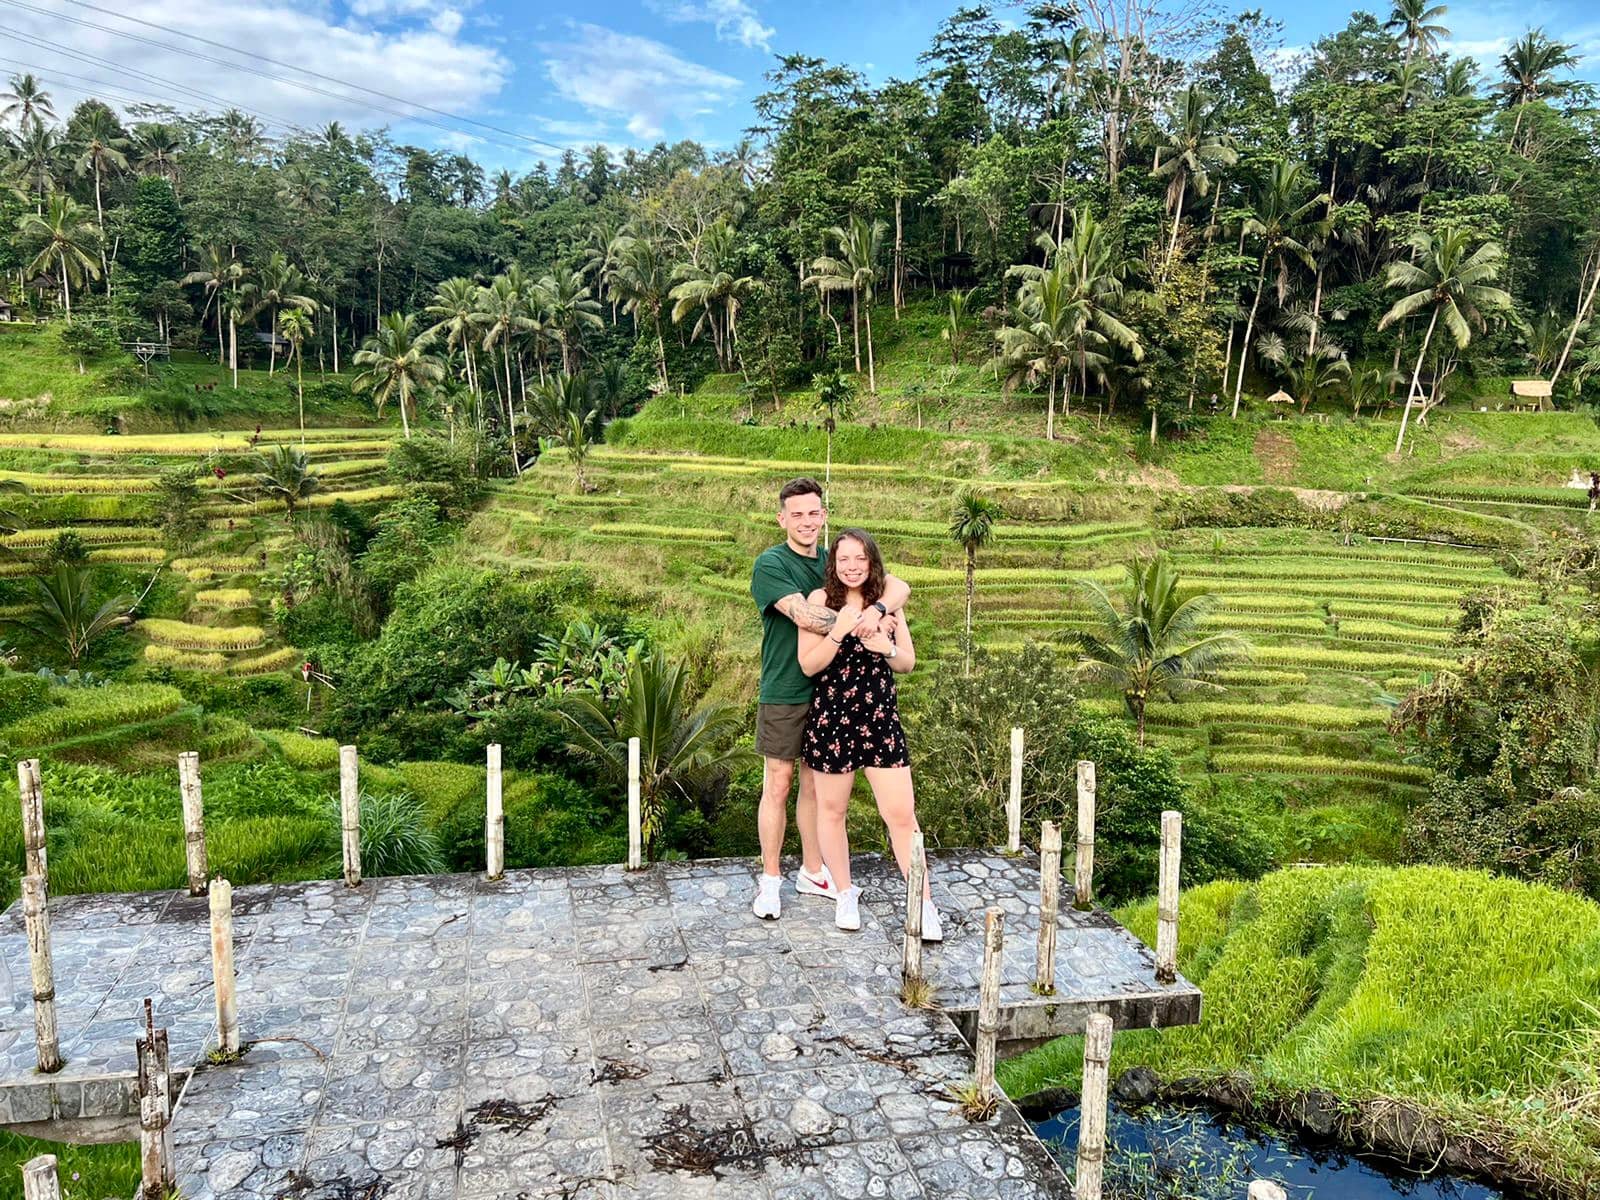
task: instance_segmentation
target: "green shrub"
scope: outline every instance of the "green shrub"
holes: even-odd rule
[[[441,873],[447,868],[435,831],[428,827],[422,806],[409,791],[375,795],[363,789],[359,799],[360,809],[361,864],[363,876],[385,876]],[[325,844],[329,853],[328,873],[332,874],[341,862],[340,832],[336,823],[328,833]],[[328,808],[330,816],[337,811],[331,801]]]
[[[15,672],[0,665],[0,727],[7,726],[43,709],[51,703],[50,684],[39,676]]]

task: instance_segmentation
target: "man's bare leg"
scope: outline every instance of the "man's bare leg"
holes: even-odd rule
[[[764,757],[763,789],[758,814],[758,827],[764,872],[775,877],[781,873],[780,862],[786,829],[788,801],[796,766],[793,760]],[[802,845],[802,861],[808,873],[815,875],[821,872],[821,860],[817,844],[817,813],[815,793],[810,770],[801,763],[799,793],[796,803],[796,819]]]
[[[818,806],[814,773],[803,761],[798,764],[799,782],[796,804],[796,822],[801,844],[802,864],[808,875],[819,877],[823,867],[818,836]]]

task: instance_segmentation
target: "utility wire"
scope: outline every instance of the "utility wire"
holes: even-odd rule
[[[529,142],[552,150],[563,151],[567,148],[538,138],[402,97],[297,65],[158,23],[110,10],[84,0],[64,0],[75,6],[174,35],[216,48],[247,56],[353,90],[363,92],[429,112],[456,121]]]
[[[124,89],[114,81],[108,82],[101,78],[77,75],[51,67],[41,67],[34,63],[22,60],[0,57],[0,63],[32,73],[43,83],[70,88],[89,88],[109,98],[130,104],[149,104],[162,102],[158,100],[152,100],[149,94],[135,94]]]

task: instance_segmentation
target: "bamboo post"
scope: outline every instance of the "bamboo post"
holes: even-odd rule
[[[343,875],[346,886],[357,887],[361,881],[359,776],[357,747],[351,745],[340,746],[340,777],[343,865]]]
[[[1080,910],[1092,908],[1096,802],[1096,767],[1094,761],[1080,760],[1077,764],[1077,836],[1074,890],[1074,908]]]
[[[628,870],[639,870],[643,868],[643,850],[640,751],[640,738],[630,736],[628,743]]]
[[[487,746],[486,856],[486,877],[490,880],[500,880],[504,873],[504,829],[502,747],[497,743]]]
[[[202,895],[207,889],[208,867],[204,828],[202,790],[198,752],[188,751],[180,754],[178,759],[188,875],[190,896]]]
[[[56,1155],[42,1154],[27,1161],[22,1168],[24,1200],[60,1200],[58,1168]]]
[[[1079,1132],[1076,1160],[1074,1200],[1101,1200],[1106,1140],[1108,1072],[1113,1030],[1112,1018],[1102,1013],[1096,1013],[1088,1017],[1085,1035]]]
[[[922,831],[912,834],[912,845],[906,881],[906,909],[902,961],[902,987],[908,989],[923,980],[922,949],[922,896],[926,871],[925,840]]]
[[[47,890],[44,877],[27,874],[20,882],[29,950],[33,992],[38,1071],[48,1074],[62,1069],[57,1022]]]
[[[1181,813],[1169,810],[1162,813],[1158,898],[1157,958],[1156,976],[1159,983],[1168,984],[1175,982],[1178,943],[1179,889],[1182,819]]]
[[[975,1067],[976,1088],[980,1102],[987,1102],[994,1094],[998,1025],[1000,978],[1002,962],[1004,912],[998,906],[990,906],[985,911],[984,954],[980,984]]]
[[[25,875],[37,875],[44,880],[48,880],[45,823],[43,805],[42,778],[38,759],[19,760],[17,767],[25,858]]]
[[[210,924],[217,1040],[219,1052],[228,1057],[238,1056],[240,1050],[240,1038],[238,1021],[234,959],[232,897],[231,882],[219,877],[210,886]]]
[[[1054,821],[1047,821],[1042,824],[1040,859],[1041,863],[1040,920],[1034,990],[1043,996],[1055,994],[1054,974],[1057,940],[1059,897],[1061,876],[1061,835],[1059,826]]]
[[[1021,853],[1022,776],[1024,753],[1024,730],[1020,727],[1013,727],[1011,731],[1010,748],[1010,781],[1007,808],[1007,852],[1013,854]]]
[[[137,1081],[140,1115],[141,1200],[166,1200],[174,1188],[175,1178],[169,1125],[171,1112],[169,1045],[167,1031],[155,1028],[151,1000],[145,999],[145,1037],[136,1040]]]

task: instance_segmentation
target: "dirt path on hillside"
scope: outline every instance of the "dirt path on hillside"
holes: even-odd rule
[[[1288,434],[1276,429],[1264,428],[1258,432],[1253,445],[1253,452],[1261,465],[1266,481],[1270,483],[1293,484],[1298,464],[1298,452],[1296,444]]]

